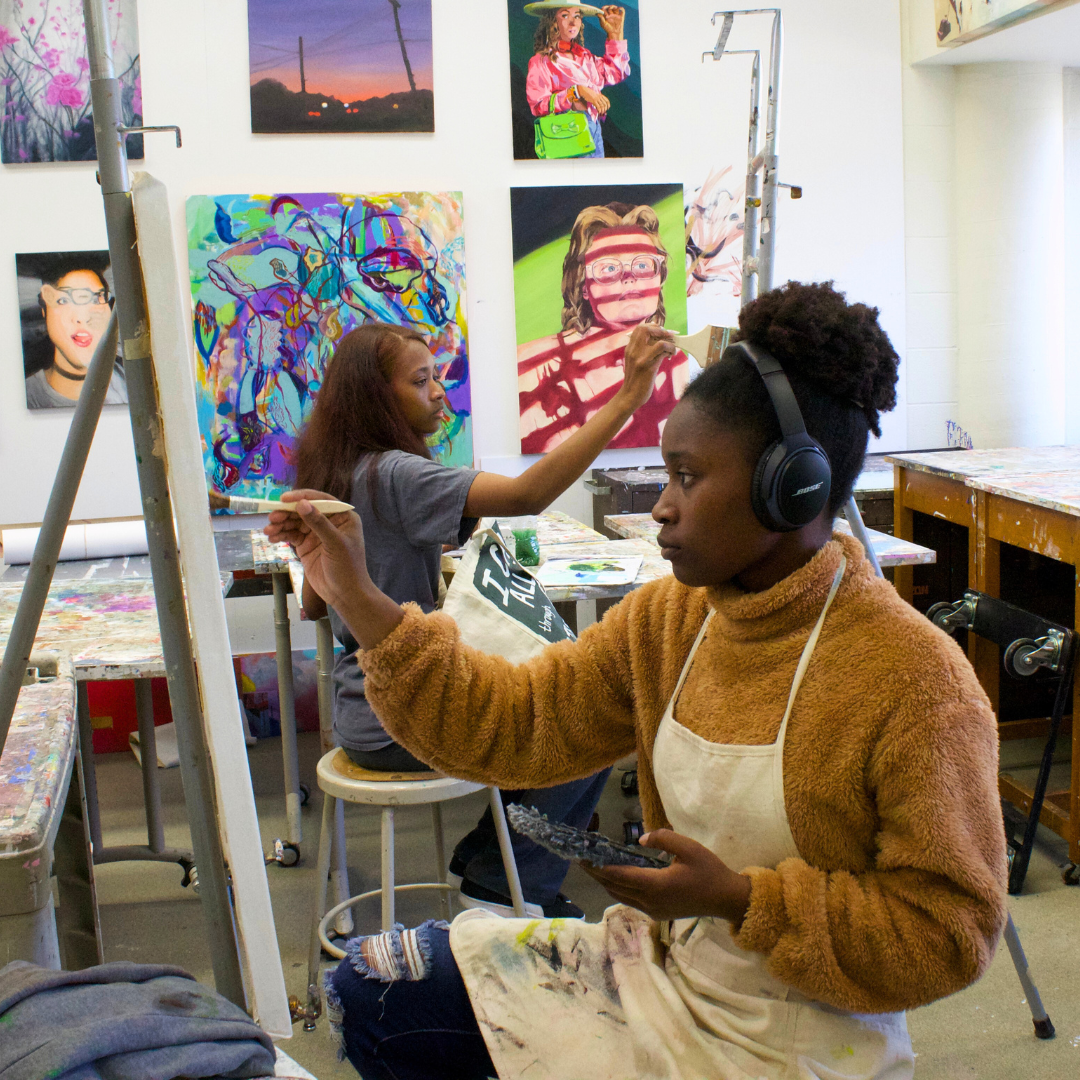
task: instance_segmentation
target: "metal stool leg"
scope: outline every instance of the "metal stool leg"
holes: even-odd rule
[[[381,840],[382,844],[381,861],[381,927],[384,932],[391,931],[395,924],[394,810],[390,807],[384,807],[381,816]]]
[[[151,682],[147,679],[139,679],[134,682],[136,711],[139,735],[141,767],[149,849],[157,854],[164,850],[164,842],[161,798],[157,758]]]
[[[1052,1039],[1055,1034],[1055,1029],[1043,1006],[1039,992],[1029,973],[1027,961],[1016,929],[1010,913],[1003,934],[1019,979],[1023,987],[1032,1017],[1036,1036],[1041,1039]]]
[[[431,807],[435,847],[435,858],[436,868],[435,881],[442,882],[446,881],[446,868],[443,826],[440,803],[432,803]],[[440,893],[440,902],[444,920],[449,921],[450,913],[449,894],[447,890]]]
[[[350,897],[347,863],[344,812],[345,803],[340,800],[335,800],[337,804],[333,834],[330,877],[331,892],[335,906]],[[355,927],[351,910],[347,909],[342,911],[335,921],[334,927],[336,932],[343,937],[349,936]]]
[[[510,891],[515,917],[525,918],[527,914],[519,877],[514,856],[500,792],[497,787],[490,787],[489,792],[490,804],[504,867]]]
[[[294,1019],[304,1018],[304,1031],[315,1030],[315,1021],[321,1013],[321,991],[319,978],[321,957],[321,944],[319,934],[320,921],[326,908],[328,880],[333,842],[333,830],[338,800],[325,792],[315,880],[315,891],[311,922],[307,979],[307,1002],[305,1008],[295,999],[290,999],[290,1008]]]

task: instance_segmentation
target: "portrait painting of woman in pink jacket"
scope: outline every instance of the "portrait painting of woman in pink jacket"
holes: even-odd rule
[[[520,6],[520,0],[511,0],[511,46],[515,124],[515,157],[538,157],[533,141],[520,138],[518,128],[550,115],[575,113],[583,115],[594,149],[577,157],[640,156],[640,75],[634,69],[637,57],[637,0],[629,0],[623,5],[566,4],[560,0],[542,0]],[[618,94],[611,94],[612,87],[621,87]],[[524,74],[524,88],[519,83]]]

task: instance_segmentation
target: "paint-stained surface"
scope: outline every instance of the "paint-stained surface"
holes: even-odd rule
[[[451,466],[472,463],[471,407],[467,331],[462,203],[460,193],[411,192],[371,195],[331,193],[306,194],[193,196],[187,200],[187,215],[199,420],[207,480],[214,489],[232,495],[274,499],[291,486],[295,437],[311,411],[336,344],[350,330],[368,321],[383,321],[416,329],[429,343],[447,390],[449,419],[431,444],[438,460]]]
[[[627,1078],[635,1075],[633,1047],[619,992],[615,961],[620,958],[630,963],[639,961],[643,937],[648,952],[648,918],[626,907],[609,908],[601,924],[574,920],[497,920],[483,912],[466,912],[451,925],[451,947],[469,991],[469,999],[500,1076],[551,1080],[593,1075],[610,1077],[612,1061],[625,1064]],[[553,1036],[545,1047],[536,1040],[538,1026],[550,1031]]]
[[[607,539],[604,535],[560,511],[549,510],[535,517],[535,527],[540,548],[565,544],[605,543]],[[514,519],[499,519],[499,525],[504,537],[510,537]]]
[[[1037,506],[1080,517],[1080,465],[1078,468],[1065,471],[1034,472],[1021,475],[1011,475],[968,478],[968,486]]]
[[[882,567],[928,564],[936,563],[936,552],[930,549],[872,529],[867,529],[876,556]],[[604,525],[620,536],[648,541],[656,545],[660,526],[649,514],[606,515]],[[851,530],[846,520],[838,518],[834,522],[834,531],[851,536]]]
[[[1031,448],[1010,448],[886,455],[885,461],[918,471],[934,474],[963,482],[972,479],[984,479],[1080,469],[1080,446],[1047,446]]]
[[[8,869],[22,869],[27,879],[47,882],[51,871],[46,853],[41,853],[46,865],[5,865],[7,856],[30,851],[40,846],[50,831],[55,815],[62,812],[61,789],[69,773],[75,746],[76,717],[75,706],[75,683],[71,664],[64,658],[60,658],[57,677],[21,688],[0,764],[0,881],[8,888],[14,888]]]
[[[652,541],[639,539],[607,540],[603,543],[563,544],[546,548],[541,544],[542,558],[572,559],[587,562],[598,560],[641,557],[642,561],[635,578],[631,584],[611,585],[581,584],[574,585],[544,586],[549,599],[555,603],[621,597],[650,582],[668,576],[671,572],[670,564],[661,557],[659,547]]]
[[[82,0],[0,0],[0,160],[6,164],[38,162],[96,160],[96,150],[90,95],[90,78]],[[129,128],[143,124],[136,0],[106,0],[105,4],[116,75],[119,81],[121,118]],[[128,158],[143,158],[142,135],[127,138]]]
[[[42,616],[34,648],[68,653],[81,679],[127,679],[165,675],[165,669],[152,581],[144,579],[128,579],[120,581],[91,580],[58,582],[50,590]],[[22,590],[22,583],[4,582],[0,584],[0,650],[6,642]]]

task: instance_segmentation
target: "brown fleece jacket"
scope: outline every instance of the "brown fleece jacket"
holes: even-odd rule
[[[749,911],[734,937],[742,947],[768,955],[771,972],[813,999],[856,1012],[889,1012],[924,1005],[973,983],[989,965],[1005,918],[1005,840],[997,790],[998,742],[992,709],[961,649],[873,574],[858,542],[838,535],[798,571],[763,593],[746,594],[734,586],[693,590],[668,577],[633,592],[575,642],[559,643],[520,666],[462,645],[453,620],[408,605],[404,622],[378,647],[362,654],[367,696],[389,733],[423,760],[452,775],[511,788],[547,786],[592,774],[637,747],[641,796],[648,829],[667,824],[651,772],[652,750],[659,723],[709,605],[716,611],[677,704],[680,724],[715,743],[760,745],[775,742],[801,651],[822,608],[842,553],[849,563],[791,714],[784,754],[785,803],[799,855],[772,869],[735,867],[753,879]]]

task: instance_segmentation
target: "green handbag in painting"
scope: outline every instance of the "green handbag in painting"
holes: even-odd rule
[[[552,94],[549,104],[549,113],[535,119],[535,152],[538,159],[562,159],[582,156],[595,152],[596,146],[588,126],[586,113],[573,111],[562,113],[553,112],[556,95]]]

